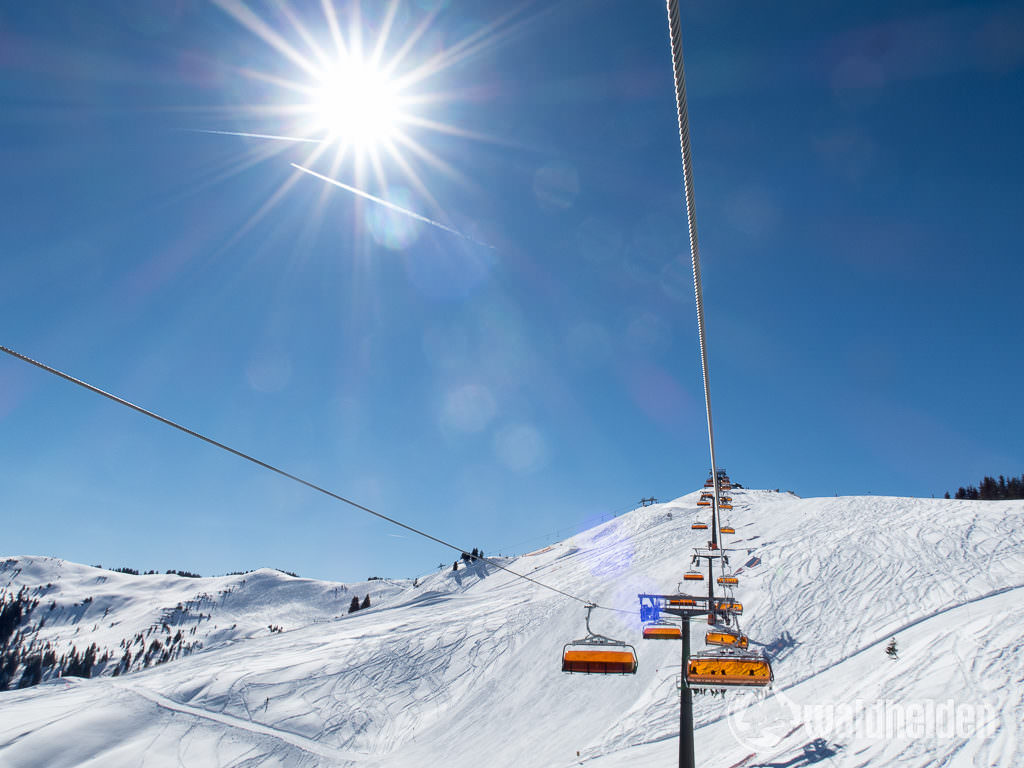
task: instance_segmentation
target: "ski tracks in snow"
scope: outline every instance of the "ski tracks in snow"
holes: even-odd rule
[[[162,709],[202,719],[235,729],[282,742],[301,751],[330,761],[329,765],[377,765],[379,761],[373,760],[368,756],[336,749],[312,739],[282,729],[276,728],[253,721],[249,721],[228,714],[212,712],[201,708],[181,703],[139,685],[119,685],[115,686],[120,690],[142,697]]]

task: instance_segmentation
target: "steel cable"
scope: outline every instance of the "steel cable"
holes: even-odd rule
[[[667,0],[667,6],[676,95],[677,112],[684,179],[685,205],[687,217],[697,316],[711,465],[711,474],[714,491],[714,506],[712,512],[712,541],[717,548],[719,539],[719,523],[718,516],[720,495],[716,464],[711,402],[700,260],[697,229],[690,134],[689,129],[679,7],[678,0]]]
[[[469,551],[370,508],[218,441],[113,394],[7,347],[0,345],[0,351],[101,396],[254,464],[369,514],[462,554]],[[584,605],[631,615],[637,612],[603,606],[579,597],[512,570],[490,558],[477,556],[477,558],[511,575],[576,601]]]

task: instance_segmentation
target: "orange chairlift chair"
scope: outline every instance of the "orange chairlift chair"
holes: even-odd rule
[[[590,604],[586,606],[587,614],[586,621],[587,633],[586,637],[566,644],[563,648],[562,659],[562,671],[570,673],[597,674],[634,674],[637,669],[637,658],[633,646],[592,632],[589,624],[591,612],[596,605]]]
[[[774,678],[770,663],[767,658],[756,652],[729,648],[718,648],[691,655],[685,671],[685,682],[690,688],[719,690],[729,688],[766,688],[771,686]]]
[[[736,647],[744,650],[748,648],[749,644],[749,640],[747,636],[740,633],[725,629],[713,629],[706,632],[705,639],[706,644],[716,646]]]
[[[681,627],[664,620],[659,620],[644,626],[642,634],[644,639],[654,639],[677,640],[682,638],[682,634]]]

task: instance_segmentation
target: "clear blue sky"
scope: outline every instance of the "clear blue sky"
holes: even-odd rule
[[[183,2],[17,3],[0,8],[0,342],[376,508],[464,545],[496,552],[630,505],[642,496],[675,497],[701,485],[708,460],[665,8],[659,1],[535,3],[506,18],[509,2],[402,0],[392,21],[385,62],[423,25],[396,72],[445,61],[408,89],[412,113],[456,131],[409,123],[399,160],[382,154],[384,180],[349,155],[332,168],[333,151],[309,163],[315,170],[440,220],[497,247],[488,249],[383,209],[293,170],[319,145],[200,133],[196,129],[296,135],[295,93],[264,76],[301,83],[310,73],[245,25],[242,5]],[[1023,473],[1022,384],[1024,17],[1020,4],[992,2],[741,3],[683,2],[683,25],[719,459],[742,484],[813,494],[939,495],[990,473]],[[90,563],[217,573],[266,565],[331,579],[416,575],[453,555],[6,357],[0,360],[0,500],[3,554],[44,554]],[[273,2],[247,7],[301,59],[333,42],[319,3],[293,4],[308,41]],[[389,4],[364,0],[360,23],[369,42],[378,39]],[[337,1],[339,25],[349,35],[353,5]]]

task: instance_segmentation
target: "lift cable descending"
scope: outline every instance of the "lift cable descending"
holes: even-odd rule
[[[703,379],[712,478],[717,478],[714,435],[710,391],[710,383],[697,225],[691,148],[681,34],[681,29],[678,0],[667,0],[667,5],[676,95],[678,121],[684,180],[684,189],[693,276],[698,328],[698,333]],[[712,542],[717,546],[718,542],[717,519],[719,496],[718,484],[714,483],[715,504],[712,508],[712,521],[711,530]]]
[[[429,533],[374,510],[220,442],[122,398],[4,346],[0,345],[0,351],[101,396],[236,456],[318,492],[427,539],[462,554],[466,550]],[[478,559],[513,576],[583,604],[591,609],[595,608],[634,615],[635,611],[603,606],[544,583],[532,577],[517,572],[490,558],[478,556]]]

